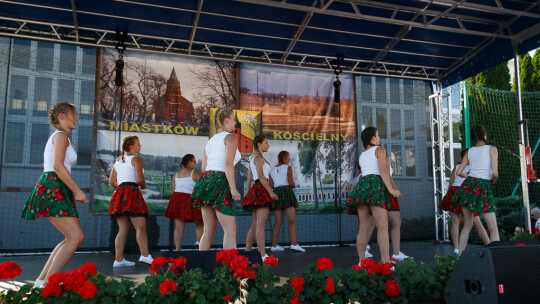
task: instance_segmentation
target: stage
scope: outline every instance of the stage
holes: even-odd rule
[[[316,263],[319,258],[326,257],[332,260],[334,268],[346,269],[358,262],[356,250],[354,246],[337,247],[333,246],[303,246],[306,252],[297,252],[287,248],[281,252],[271,252],[267,249],[268,253],[273,255],[279,259],[275,274],[281,277],[281,282],[285,282],[291,273],[301,274],[305,266]],[[126,254],[126,259],[137,262],[135,266],[129,267],[113,268],[114,254],[110,252],[81,252],[74,255],[64,269],[64,272],[79,267],[85,263],[91,262],[96,264],[97,270],[106,275],[113,277],[118,280],[122,279],[131,280],[139,283],[143,282],[145,277],[150,275],[148,269],[150,265],[138,262],[139,254]],[[49,254],[35,255],[23,255],[3,254],[0,258],[0,264],[6,261],[12,261],[20,265],[22,272],[21,276],[17,277],[13,283],[9,281],[0,281],[0,290],[11,289],[16,289],[15,285],[33,284],[47,259]],[[429,266],[436,264],[435,255],[442,256],[453,254],[453,246],[449,244],[442,244],[434,245],[432,241],[422,243],[407,243],[401,244],[401,251],[412,257],[418,262],[423,262]],[[380,260],[377,244],[371,244],[370,252],[374,255],[373,259]],[[152,250],[151,254],[154,258],[166,253]],[[470,244],[469,248],[479,247]],[[189,249],[185,251],[194,251]]]

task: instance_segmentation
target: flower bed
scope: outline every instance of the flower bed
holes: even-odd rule
[[[0,304],[23,303],[175,303],[316,303],[384,303],[433,302],[444,301],[443,289],[453,270],[456,260],[453,256],[437,257],[438,262],[432,269],[423,263],[417,264],[411,259],[407,259],[405,264],[377,263],[368,259],[343,271],[333,268],[332,261],[327,258],[320,258],[316,264],[307,266],[301,275],[292,274],[284,285],[277,285],[279,278],[269,271],[269,267],[278,267],[277,260],[271,256],[265,260],[263,264],[249,264],[248,259],[233,249],[218,252],[215,259],[224,266],[215,269],[213,278],[209,279],[200,269],[186,270],[186,259],[182,257],[176,259],[160,257],[156,258],[149,269],[150,275],[139,285],[127,280],[118,281],[99,273],[93,263],[84,264],[81,268],[62,273],[55,274],[49,278],[48,284],[42,289],[26,285],[17,290],[12,290],[0,294]],[[20,267],[12,262],[6,262],[0,266],[0,280],[12,279],[21,273]]]

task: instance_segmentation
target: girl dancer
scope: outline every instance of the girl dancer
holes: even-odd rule
[[[203,231],[202,212],[198,209],[193,207],[193,205],[190,200],[193,189],[202,172],[195,170],[196,160],[194,154],[187,154],[182,158],[181,165],[181,169],[175,175],[172,180],[172,187],[174,191],[171,197],[164,216],[175,220],[176,227],[174,233],[175,246],[177,251],[181,250],[183,235],[186,222],[194,222],[196,225],[196,245],[199,244]]]
[[[466,179],[455,174],[461,165],[459,162],[454,168],[451,173],[450,182],[449,180],[450,187],[447,193],[443,199],[439,208],[448,211],[451,217],[450,234],[454,248],[454,254],[459,254],[459,232],[460,214],[462,214],[462,207],[456,204],[451,202],[456,192]],[[473,226],[475,227],[478,235],[484,245],[488,245],[490,241],[486,231],[480,220],[478,212],[474,212]],[[461,158],[463,159],[468,149],[466,149],[461,151]],[[469,173],[469,166],[465,166],[463,171],[465,174]]]
[[[246,251],[250,251],[254,234],[258,248],[263,260],[268,256],[265,250],[265,227],[268,219],[269,211],[272,206],[274,200],[279,198],[273,191],[268,181],[270,170],[270,165],[263,157],[263,153],[267,152],[269,148],[268,139],[263,135],[257,135],[253,141],[255,153],[251,158],[246,182],[248,191],[247,195],[242,201],[242,207],[246,210],[251,210],[253,219],[252,225],[248,232],[246,239]],[[253,178],[255,184],[250,187]]]
[[[400,208],[397,197],[396,197],[389,193],[390,198],[390,202],[388,212],[388,216],[392,224],[392,228],[390,232],[390,236],[393,250],[393,254],[392,257],[397,260],[403,260],[410,257],[400,251],[400,229],[401,225]],[[390,160],[390,156],[386,156],[387,167],[389,168],[390,178],[391,183],[394,188],[397,189],[397,187],[392,177],[393,171]]]
[[[464,225],[459,237],[459,254],[462,254],[467,245],[468,239],[473,223],[473,212],[476,211],[481,213],[487,223],[490,234],[490,242],[499,241],[499,236],[495,212],[496,209],[493,203],[493,199],[492,184],[495,183],[498,177],[498,152],[496,147],[487,144],[487,137],[485,129],[482,126],[478,125],[471,128],[471,136],[474,146],[467,151],[456,174],[461,177],[466,178],[462,185],[456,192],[451,201],[452,203],[457,204],[462,207],[464,218]],[[467,165],[471,164],[469,174],[463,172]]]
[[[199,246],[199,250],[206,251],[210,249],[213,237],[215,233],[217,222],[218,220],[224,231],[223,244],[223,249],[232,249],[236,248],[236,232],[235,209],[234,201],[240,200],[241,195],[236,188],[234,170],[234,166],[241,158],[237,145],[238,140],[236,135],[231,133],[235,128],[236,122],[235,115],[232,109],[226,108],[224,109],[219,109],[216,114],[216,129],[223,131],[214,135],[207,144],[203,153],[202,166],[203,174],[196,184],[191,197],[191,201],[195,207],[201,209],[204,225],[203,232]]]
[[[293,177],[292,169],[289,165],[290,159],[290,154],[286,151],[281,151],[278,155],[278,165],[273,168],[270,173],[270,185],[278,197],[278,199],[274,201],[274,208],[275,222],[272,231],[272,244],[271,251],[284,251],[283,247],[278,245],[278,238],[283,219],[283,210],[285,210],[288,222],[288,231],[291,244],[290,248],[297,251],[304,252],[305,250],[297,244],[296,239],[295,210],[299,206],[293,190],[295,183]]]
[[[58,244],[52,252],[36,281],[34,287],[42,287],[52,274],[60,272],[70,259],[75,251],[84,240],[84,233],[79,221],[75,201],[79,201],[84,204],[88,202],[85,194],[73,179],[71,175],[71,166],[76,163],[77,155],[69,138],[69,132],[76,128],[77,118],[76,108],[71,104],[63,102],[54,105],[49,111],[49,122],[56,130],[49,138],[46,144],[44,152],[44,171],[26,202],[20,217],[31,221],[39,217],[47,217],[52,224],[62,233],[65,239]]]
[[[363,256],[366,258],[370,258],[374,256],[369,252],[370,248],[369,241],[375,227],[372,216],[369,216],[369,223],[370,227],[368,231],[368,236],[366,236],[366,239],[368,243],[366,247],[365,255]],[[354,180],[355,185],[359,182],[362,176],[362,172],[359,163],[357,163],[356,166],[356,170]],[[358,211],[349,209],[346,214],[358,216]],[[358,221],[358,231],[360,231],[360,221]],[[359,234],[357,234],[357,243],[359,243]]]
[[[396,197],[401,197],[400,191],[392,185],[386,160],[386,151],[382,145],[376,127],[368,127],[361,132],[361,137],[365,151],[360,156],[359,161],[363,176],[350,194],[347,201],[350,209],[357,209],[360,223],[360,228],[357,239],[357,249],[360,261],[364,260],[364,254],[366,249],[369,226],[369,213],[371,212],[378,230],[377,236],[382,262],[390,262],[389,255],[388,226],[388,214],[387,210],[390,202],[389,193]]]
[[[141,254],[139,261],[144,263],[151,264],[153,259],[149,252],[146,225],[146,218],[149,212],[140,189],[146,189],[145,179],[143,173],[143,160],[135,154],[140,153],[141,147],[138,137],[133,135],[127,135],[122,140],[122,152],[115,163],[109,178],[109,182],[115,189],[109,207],[109,216],[114,217],[118,223],[119,229],[118,233],[115,239],[115,260],[112,267],[132,266],[136,263],[124,259],[124,249],[131,223],[134,227],[136,231],[136,238]]]

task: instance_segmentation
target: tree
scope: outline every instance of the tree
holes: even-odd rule
[[[532,62],[533,71],[532,82],[534,86],[532,91],[536,92],[540,91],[540,48],[535,51],[535,53]]]
[[[539,86],[533,82],[534,69],[532,59],[528,53],[524,53],[526,54],[519,55],[520,71],[520,76],[521,92],[532,92]],[[514,77],[514,82],[512,88],[514,92],[516,89],[516,80]]]
[[[510,82],[510,72],[506,62],[499,65],[481,72],[474,76],[467,79],[466,81],[472,84],[474,84],[482,87],[493,88],[491,89],[509,90],[511,89]]]
[[[317,192],[317,187],[316,166],[317,158],[316,156],[319,145],[319,141],[302,141],[298,143],[298,153],[302,176],[303,174],[306,178],[311,175],[312,177],[314,200],[314,210],[318,210],[319,204]]]

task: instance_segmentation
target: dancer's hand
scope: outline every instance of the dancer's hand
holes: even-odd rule
[[[392,189],[388,192],[390,192],[390,194],[397,198],[403,198],[403,196],[401,192],[397,189]]]
[[[241,199],[241,195],[240,194],[237,190],[238,189],[234,188],[230,190],[232,191],[231,192],[232,196],[235,201],[239,201]]]
[[[270,196],[273,200],[277,200],[278,198],[278,196],[272,191],[270,191]]]
[[[85,193],[81,190],[76,193],[75,194],[75,201],[81,202],[81,203],[85,204],[89,201],[88,200],[85,194]]]

